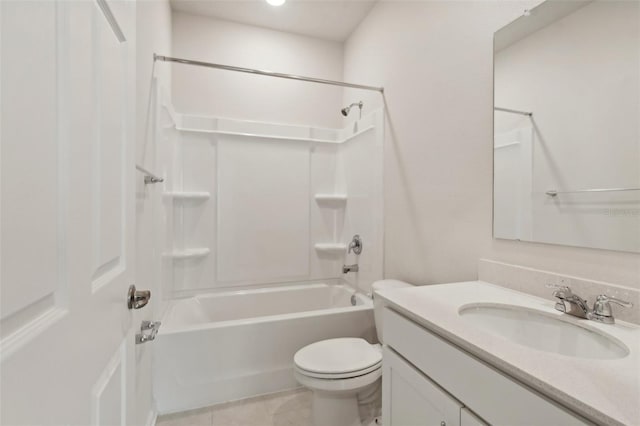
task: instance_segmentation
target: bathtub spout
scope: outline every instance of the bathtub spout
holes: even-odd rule
[[[354,264],[352,265],[343,265],[342,271],[344,275],[350,272],[357,272],[359,271],[359,267],[358,264]]]

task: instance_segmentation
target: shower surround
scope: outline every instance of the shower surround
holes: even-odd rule
[[[379,109],[339,129],[171,114],[173,124],[159,131],[165,132],[173,145],[171,181],[166,183],[164,198],[173,237],[165,249],[165,260],[171,262],[172,278],[166,293],[171,297],[183,297],[230,288],[256,287],[287,282],[315,281],[342,278],[365,293],[370,291],[370,283],[382,277],[382,158],[383,112]],[[364,251],[358,256],[347,252],[347,244],[356,233],[364,240]],[[358,263],[360,268],[357,274],[342,275],[342,265]]]
[[[154,387],[159,413],[169,413],[298,387],[292,374],[294,352],[311,342],[336,337],[359,337],[375,340],[370,283],[382,277],[382,166],[383,110],[376,110],[359,119],[355,113],[338,129],[177,114],[166,97],[158,94],[156,137],[165,160],[161,222],[165,227],[162,240],[164,312],[163,323],[155,343]],[[363,241],[362,254],[348,253],[348,244],[356,233]],[[342,264],[359,264],[359,273],[342,274]]]

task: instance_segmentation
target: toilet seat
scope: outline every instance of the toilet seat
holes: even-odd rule
[[[318,378],[310,376],[297,368],[294,369],[294,374],[297,381],[304,386],[314,391],[329,392],[338,394],[345,392],[357,392],[377,382],[382,377],[382,369],[380,365],[378,368],[359,376],[346,378],[334,379]]]
[[[368,374],[381,368],[382,360],[380,345],[372,345],[362,338],[338,338],[325,340],[311,344],[299,350],[294,357],[294,363],[298,373],[308,377],[331,380],[354,378]]]
[[[296,365],[296,369],[297,372],[306,376],[319,379],[333,380],[344,379],[348,379],[357,377],[365,375],[373,371],[380,369],[383,364],[379,363],[377,364],[362,370],[352,372],[335,374],[327,373],[320,373],[312,372],[302,369]]]

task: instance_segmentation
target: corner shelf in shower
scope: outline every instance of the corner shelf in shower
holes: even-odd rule
[[[340,243],[318,243],[314,245],[315,250],[319,252],[333,254],[340,254],[345,252],[347,248],[346,244]]]
[[[175,191],[173,192],[166,192],[164,195],[169,198],[171,198],[176,201],[187,200],[206,200],[210,198],[210,193],[202,191],[188,192],[179,192]]]
[[[320,194],[315,194],[314,198],[318,204],[323,204],[336,206],[337,205],[341,206],[345,204],[348,198],[347,194],[340,194],[318,193]]]
[[[207,256],[210,252],[210,248],[193,248],[191,249],[177,250],[170,253],[168,256],[176,260],[197,258]]]

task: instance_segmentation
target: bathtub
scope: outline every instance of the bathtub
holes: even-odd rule
[[[361,337],[371,342],[375,340],[372,299],[346,285],[316,283],[277,286],[268,288],[208,294],[170,302],[160,330],[154,342],[154,391],[158,412],[162,414],[185,410],[299,387],[293,376],[293,357],[296,351],[306,345],[324,339],[339,337]]]

